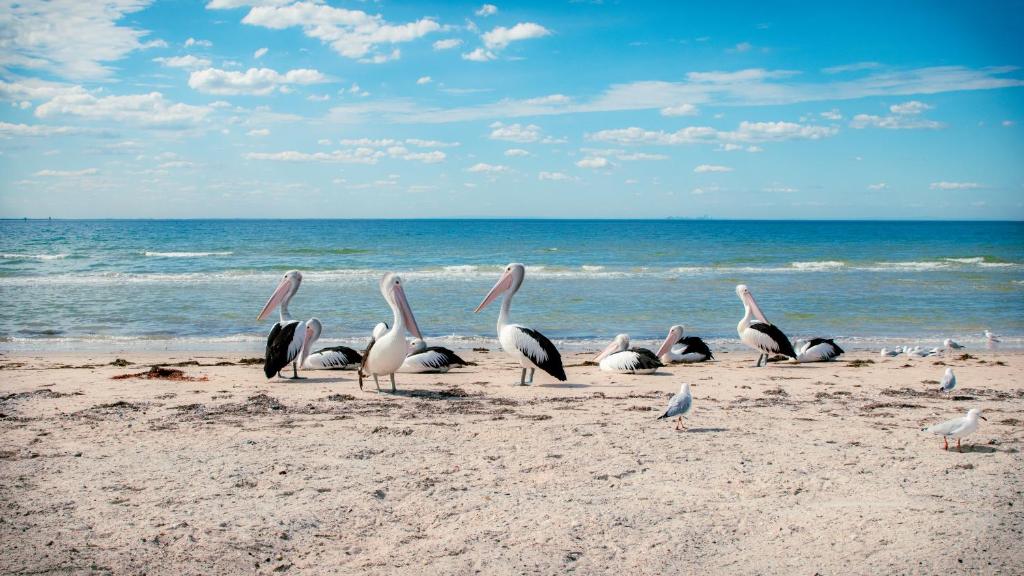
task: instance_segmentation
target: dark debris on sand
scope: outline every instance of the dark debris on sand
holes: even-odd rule
[[[177,381],[206,381],[209,379],[205,376],[195,377],[188,376],[181,370],[159,366],[153,366],[147,372],[129,373],[118,375],[110,377],[115,380],[119,380],[135,378],[154,379]]]

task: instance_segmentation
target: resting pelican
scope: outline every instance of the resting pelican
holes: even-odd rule
[[[833,360],[844,353],[844,350],[837,345],[832,339],[813,338],[810,341],[801,339],[796,340],[797,361],[801,363],[820,362],[824,362]]]
[[[271,349],[284,347],[287,351],[291,338],[297,335],[301,342],[303,334],[302,330],[295,330],[299,322],[293,321],[287,307],[299,288],[302,280],[302,274],[296,270],[287,271],[257,317],[258,321],[264,320],[276,307],[279,312],[279,322],[276,323],[268,337],[265,354],[266,360],[264,368],[268,378],[282,369],[287,363],[273,370],[270,365]],[[293,378],[298,378],[297,371],[297,364],[293,364]],[[295,324],[296,326],[286,327],[290,324]],[[294,355],[291,361],[295,361]]]
[[[966,416],[949,420],[923,429],[923,431],[943,436],[944,442],[944,449],[948,451],[948,438],[957,438],[957,450],[962,452],[960,444],[961,437],[968,435],[976,431],[979,425],[978,419],[987,420],[981,413],[980,409],[974,408],[969,410]]]
[[[448,348],[434,346],[428,347],[424,341],[419,339],[413,339],[409,346],[409,353],[398,372],[407,373],[446,373],[454,366],[468,366],[467,362]]]
[[[393,313],[393,323],[391,329],[374,339],[364,355],[360,373],[372,375],[380,392],[378,376],[386,375],[390,377],[392,393],[396,392],[395,375],[405,359],[408,345],[405,336],[406,330],[417,338],[423,339],[406,297],[401,279],[396,273],[386,273],[380,282],[380,291]]]
[[[669,328],[668,334],[657,354],[662,363],[689,363],[702,362],[714,358],[709,347],[701,338],[694,336],[684,336],[684,327],[680,325],[675,325]]]
[[[692,394],[688,383],[683,383],[678,394],[674,395],[670,400],[666,412],[657,419],[669,418],[678,416],[677,422],[675,430],[678,431],[686,428],[682,426],[683,416],[688,413],[692,405]]]
[[[645,375],[654,373],[663,365],[655,354],[649,350],[641,348],[629,348],[630,341],[628,334],[619,334],[613,340],[593,361],[598,361],[601,371],[629,374],[638,374]]]
[[[310,352],[311,345],[319,338],[322,330],[321,322],[315,317],[307,321],[289,321],[275,324],[269,337],[265,356],[264,371],[268,379],[277,374],[280,378],[280,371],[290,363],[294,366],[292,379],[300,379],[295,370],[296,365],[303,364]]]
[[[362,357],[356,350],[345,346],[334,346],[320,349],[309,354],[303,366],[307,369],[332,370],[347,370],[357,366],[361,363]]]
[[[543,334],[532,329],[516,324],[509,323],[509,311],[512,299],[522,284],[525,273],[525,265],[518,263],[510,263],[502,274],[498,281],[475,310],[476,314],[500,295],[504,293],[497,324],[498,339],[505,352],[518,361],[522,369],[520,385],[532,384],[535,370],[539,368],[560,381],[566,381],[566,376],[559,352]],[[529,380],[527,380],[527,370],[529,370]]]
[[[796,359],[796,354],[790,341],[780,329],[768,321],[761,311],[746,285],[741,284],[736,286],[736,293],[744,305],[745,314],[738,324],[737,331],[742,342],[748,346],[760,352],[756,366],[760,367],[767,364],[767,360],[771,354],[781,354],[792,359]]]

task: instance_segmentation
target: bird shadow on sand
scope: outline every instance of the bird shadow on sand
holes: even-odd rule
[[[284,378],[268,380],[268,383],[279,384],[293,384],[297,385],[312,384],[350,382],[350,379],[331,377],[303,377],[299,379]]]
[[[564,388],[568,389],[581,388],[586,388],[591,385],[585,384],[571,383],[565,382],[567,383],[556,383],[534,384],[528,386],[543,388]]]
[[[1000,448],[988,445],[963,445],[963,453],[978,453],[982,454],[1005,453],[1015,453],[1019,451],[1014,448]],[[950,449],[951,452],[955,451],[955,448],[951,446]]]
[[[729,430],[727,428],[715,427],[705,427],[703,428],[687,428],[685,432],[692,433],[711,433],[724,432]]]

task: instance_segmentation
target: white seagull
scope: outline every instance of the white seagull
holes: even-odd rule
[[[895,357],[900,355],[901,350],[897,349],[890,350],[883,347],[880,351],[880,357]]]
[[[641,348],[629,348],[630,340],[628,334],[619,334],[613,340],[603,351],[594,358],[602,371],[629,374],[647,375],[655,373],[663,365],[655,354],[649,350]]]
[[[781,354],[790,358],[795,359],[797,355],[790,341],[780,329],[768,321],[761,311],[746,285],[741,284],[736,286],[736,292],[744,306],[745,312],[744,316],[737,325],[737,331],[742,342],[748,346],[760,352],[756,366],[760,367],[767,364],[767,360],[771,354]]]
[[[989,330],[985,329],[984,334],[989,344],[997,343],[1001,342],[998,337]]]
[[[940,392],[950,393],[957,385],[957,380],[952,368],[948,366],[945,370],[943,377],[940,384]]]
[[[504,294],[497,322],[497,333],[499,341],[504,351],[519,363],[522,369],[520,385],[532,384],[535,370],[539,368],[561,382],[567,379],[559,352],[547,337],[539,332],[527,327],[509,322],[509,312],[512,299],[522,284],[525,274],[525,265],[518,263],[510,263],[506,268],[497,282],[475,310],[477,314],[499,296]],[[529,379],[526,378],[529,369]]]
[[[923,431],[943,436],[944,440],[944,449],[948,451],[948,438],[957,438],[957,449],[962,452],[960,444],[960,439],[976,431],[979,425],[978,419],[980,418],[987,421],[979,409],[975,408],[969,410],[966,416],[949,420],[923,429]]]
[[[944,340],[944,347],[948,350],[953,350],[964,349],[965,347],[949,338]]]
[[[679,392],[670,399],[666,412],[657,419],[677,417],[675,430],[679,431],[686,428],[682,424],[683,416],[687,414],[690,410],[692,405],[692,394],[688,383],[683,383]]]
[[[386,273],[380,282],[380,292],[393,312],[393,323],[390,330],[379,329],[380,325],[374,329],[374,337],[363,356],[363,360],[359,371],[361,388],[363,375],[372,375],[379,393],[380,390],[378,376],[386,375],[390,377],[392,393],[396,392],[395,379],[394,375],[402,365],[406,357],[408,345],[405,335],[407,331],[417,338],[423,339],[414,316],[406,298],[401,278],[395,273]]]

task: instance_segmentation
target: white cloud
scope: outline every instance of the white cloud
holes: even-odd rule
[[[459,46],[463,43],[463,40],[455,38],[449,39],[444,39],[436,41],[432,44],[433,49],[437,51],[447,50],[455,48]]]
[[[540,127],[533,124],[525,125],[517,123],[507,125],[500,122],[495,122],[490,125],[491,131],[489,138],[493,140],[498,140],[522,143],[530,143],[539,142],[547,144],[553,144],[564,143],[564,139],[555,138],[548,136],[544,136]]]
[[[99,173],[98,169],[94,168],[88,168],[86,169],[72,171],[64,170],[54,170],[48,169],[37,171],[33,176],[44,177],[73,177],[92,176]]]
[[[934,107],[919,101],[913,100],[907,102],[890,106],[890,110],[893,114],[908,115],[916,115],[933,108]]]
[[[496,54],[482,48],[477,48],[472,51],[467,53],[463,53],[461,57],[465,60],[479,62],[484,62],[493,60],[497,58]]]
[[[655,131],[634,127],[620,129],[604,130],[588,135],[591,140],[629,144],[678,145],[685,144],[723,142],[740,143],[748,143],[793,140],[799,139],[816,140],[835,135],[838,130],[833,127],[800,124],[788,122],[749,122],[743,121],[735,131],[720,131],[714,128],[697,126],[683,128],[675,132]]]
[[[577,167],[594,169],[607,167],[610,163],[606,157],[598,156],[593,156],[589,157],[586,157],[580,160],[575,163]]]
[[[821,71],[826,74],[836,74],[868,70],[879,68],[881,65],[876,62],[859,62],[855,63],[824,68]]]
[[[268,68],[251,68],[245,72],[231,71],[209,68],[208,69],[192,72],[188,82],[189,86],[199,92],[224,95],[266,95],[291,85],[307,85],[327,82],[326,77],[317,70],[307,69],[295,69],[282,74]]]
[[[213,46],[213,44],[211,41],[202,39],[196,39],[192,37],[189,37],[184,44],[185,47],[191,47],[196,46],[200,47],[209,48]]]
[[[1005,127],[1010,127],[1015,125],[1015,122],[1012,120],[1002,120],[1001,125]]]
[[[306,36],[319,40],[344,57],[367,62],[381,62],[380,57],[388,61],[399,55],[393,50],[389,56],[377,53],[381,46],[410,42],[442,29],[433,18],[425,18],[402,24],[390,24],[380,15],[371,15],[359,10],[350,10],[308,1],[300,1],[285,5],[268,5],[254,6],[241,21],[246,24],[279,30],[298,26]],[[211,3],[208,7],[219,8]]]
[[[856,114],[850,122],[850,127],[856,129],[863,129],[873,127],[887,129],[939,129],[944,127],[944,124],[933,120],[922,118],[909,114],[898,114],[887,116],[882,116],[863,114]]]
[[[880,183],[870,184],[866,187],[870,190],[884,190],[888,188],[888,184],[884,182],[878,182]]]
[[[416,82],[417,85],[423,85],[428,84],[432,82],[432,78],[429,76],[423,76],[419,78],[418,78]]]
[[[799,189],[793,187],[780,185],[777,184],[772,186],[768,187],[762,189],[763,192],[770,193],[795,193],[799,191]]]
[[[499,173],[508,171],[509,167],[502,165],[496,165],[485,163],[478,163],[467,169],[468,172],[479,173]]]
[[[358,149],[338,150],[330,152],[321,152],[309,153],[294,151],[287,151],[267,153],[260,152],[246,153],[245,158],[251,160],[261,160],[285,162],[310,162],[333,163],[376,164],[380,158],[384,157],[386,153],[382,151],[369,148],[356,148]]]
[[[99,97],[78,87],[63,93],[36,107],[35,117],[46,118],[61,116],[75,116],[91,120],[134,124],[153,127],[166,127],[196,124],[202,121],[211,112],[210,108],[177,103],[166,100],[160,92],[152,92],[144,94]]]
[[[519,23],[510,28],[502,27],[497,27],[488,32],[484,33],[481,37],[486,47],[491,50],[500,50],[505,48],[512,42],[544,37],[551,34],[550,30],[538,24],[531,22]]]
[[[175,57],[164,57],[154,58],[153,61],[168,67],[177,68],[186,68],[193,69],[210,67],[211,61],[207,59],[197,57],[193,55],[186,55]]]
[[[482,17],[486,17],[491,16],[498,13],[498,7],[492,4],[484,4],[478,9],[474,12],[476,16]]]
[[[525,157],[531,154],[526,150],[515,148],[512,149],[508,149],[503,153],[507,157]]]
[[[722,165],[718,165],[702,164],[695,167],[693,171],[695,173],[721,173],[732,172],[734,168]]]
[[[408,152],[400,155],[399,157],[405,160],[416,161],[429,164],[443,162],[447,156],[444,152],[436,150],[426,152]]]
[[[0,138],[21,137],[44,137],[60,135],[66,135],[80,133],[82,129],[65,126],[33,125],[7,123],[0,121]]]
[[[660,114],[667,117],[688,116],[698,115],[698,108],[692,104],[686,103],[667,107],[660,109]]]
[[[981,184],[973,182],[958,182],[940,181],[931,183],[929,187],[933,190],[964,190],[979,189],[983,187]]]
[[[556,172],[542,171],[538,173],[538,180],[545,181],[572,181],[579,179],[561,172]]]
[[[821,117],[827,120],[836,121],[842,120],[843,118],[842,114],[837,109],[833,109],[828,111],[820,113]]]
[[[579,151],[587,156],[612,157],[622,161],[660,160],[666,160],[670,158],[666,155],[641,152],[630,152],[620,149],[609,149],[583,148]]]
[[[731,52],[742,53],[749,52],[753,47],[752,43],[746,42],[742,42],[737,44],[732,48],[728,50]]]
[[[307,100],[313,102],[322,102],[329,101],[331,97],[327,94],[311,94],[306,97]]]
[[[261,58],[268,53],[269,49],[265,47],[261,47],[254,52],[253,56],[256,60]]]
[[[247,132],[246,135],[252,137],[265,137],[271,135],[271,130],[264,128],[259,129],[254,129]]]

